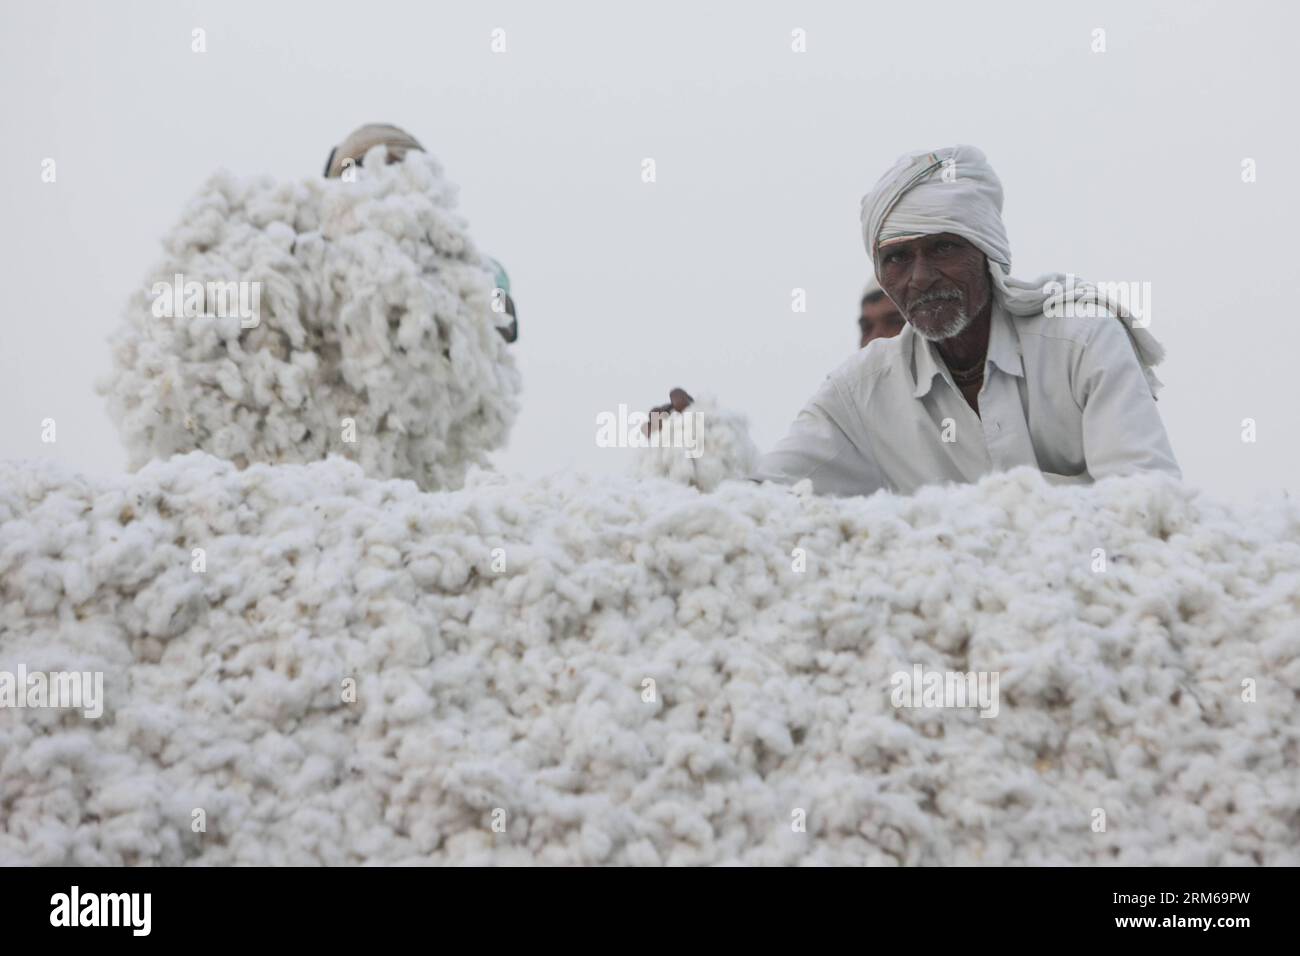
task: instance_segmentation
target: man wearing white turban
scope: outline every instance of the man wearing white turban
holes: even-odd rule
[[[807,478],[819,494],[868,494],[883,488],[906,494],[928,483],[974,481],[985,474],[1024,465],[1036,467],[1053,480],[1082,481],[1152,469],[1181,476],[1154,402],[1159,383],[1151,368],[1164,357],[1160,344],[1121,307],[1073,276],[1049,275],[1028,283],[1010,277],[1010,249],[1002,219],[1002,185],[981,150],[966,145],[903,156],[861,201],[863,236],[880,284],[908,322],[900,336],[876,340],[834,371],[798,416],[786,437],[760,461],[752,478],[792,483]]]

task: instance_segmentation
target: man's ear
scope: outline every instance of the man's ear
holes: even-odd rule
[[[323,175],[327,178],[329,178],[330,170],[332,166],[333,160],[337,151],[337,146],[331,149],[328,159],[327,160]]]

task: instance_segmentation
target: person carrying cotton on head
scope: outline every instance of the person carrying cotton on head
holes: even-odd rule
[[[863,238],[881,286],[907,322],[900,336],[875,342],[833,372],[774,449],[760,459],[751,478],[792,483],[809,478],[818,493],[866,495],[882,488],[907,493],[929,483],[972,482],[989,472],[1034,466],[1051,478],[1085,482],[1112,475],[1155,470],[1182,477],[1154,403],[1160,384],[1151,367],[1163,360],[1163,348],[1120,305],[1105,300],[1094,286],[1067,275],[1046,275],[1028,283],[1010,277],[1011,251],[1001,215],[1003,195],[1000,181],[981,150],[963,145],[902,156],[861,201]]]
[[[328,179],[344,179],[351,170],[363,165],[365,154],[375,146],[382,145],[386,148],[386,164],[401,162],[408,152],[424,152],[424,148],[411,134],[392,124],[370,123],[353,130],[346,138],[332,149],[327,159],[323,176]],[[517,342],[519,330],[516,304],[510,294],[509,278],[503,266],[494,258],[484,257],[483,267],[493,276],[497,293],[494,309],[510,319],[509,326],[499,321],[497,330],[508,343]]]

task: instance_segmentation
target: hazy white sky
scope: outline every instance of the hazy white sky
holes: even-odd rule
[[[0,69],[5,149],[0,150],[0,266],[10,304],[0,328],[0,454],[9,458],[58,457],[93,472],[122,469],[125,457],[92,382],[108,369],[107,334],[156,259],[159,239],[203,180],[217,168],[287,177],[319,174],[331,146],[362,121],[390,121],[411,130],[447,167],[479,245],[507,265],[520,311],[524,409],[498,465],[515,474],[624,470],[626,453],[595,446],[597,413],[659,404],[676,384],[747,412],[760,447],[773,443],[826,374],[855,347],[857,297],[870,270],[858,227],[859,198],[901,152],[965,141],[982,147],[1003,179],[1016,276],[1063,270],[1098,279],[1152,283],[1152,329],[1168,348],[1160,407],[1188,481],[1236,501],[1283,489],[1300,493],[1299,334],[1293,296],[1300,181],[1289,165],[1300,152],[1294,104],[1300,73],[1293,47],[1300,21],[1294,4],[1274,3],[908,3],[608,3],[0,2]],[[40,421],[57,420],[57,444],[40,442]],[[41,183],[42,159],[57,160],[57,183]],[[1242,443],[1242,419],[1256,419],[1258,442]],[[791,311],[793,288],[807,290],[808,312]],[[194,28],[207,30],[207,53],[190,51]],[[658,182],[642,183],[641,161],[655,159]],[[1242,159],[1256,160],[1257,182],[1242,183]],[[791,51],[794,29],[806,30],[806,53]],[[489,48],[495,28],[505,30],[506,53]],[[1092,52],[1095,29],[1105,29],[1105,53]]]

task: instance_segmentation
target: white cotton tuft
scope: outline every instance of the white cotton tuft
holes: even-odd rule
[[[705,491],[713,491],[723,480],[744,478],[755,468],[758,452],[749,435],[747,416],[722,408],[710,395],[694,401],[684,412],[673,411],[663,417],[661,430],[650,435],[651,447],[638,448],[632,466],[633,474],[643,477],[661,477]]]
[[[131,301],[112,340],[113,370],[99,386],[127,447],[130,467],[197,449],[238,463],[306,463],[337,455],[356,461],[373,478],[408,478],[424,489],[458,488],[468,466],[486,462],[486,453],[503,444],[517,411],[520,379],[491,307],[492,278],[457,211],[456,190],[433,157],[412,151],[402,162],[386,166],[382,145],[373,149],[353,181],[318,178],[286,182],[218,173],[205,184],[164,241],[164,256]],[[207,283],[257,283],[260,297],[255,323],[215,297],[204,297],[203,309],[214,317],[187,316],[173,303],[171,316],[154,314],[162,285],[179,285],[177,275],[206,287]],[[256,302],[249,284],[244,302]]]
[[[1107,479],[1088,486],[1052,487],[1032,468],[989,476],[975,485],[927,488],[912,497],[818,498],[775,486],[726,481],[712,493],[624,476],[481,481],[456,492],[422,493],[409,481],[375,481],[349,460],[245,468],[195,452],[118,476],[84,476],[56,463],[0,463],[0,675],[76,670],[103,674],[102,714],[95,720],[74,709],[0,707],[0,866],[480,864],[657,864],[1275,866],[1300,864],[1300,787],[1293,727],[1300,672],[1294,593],[1300,574],[1300,507],[1281,500],[1230,510],[1165,475]],[[999,676],[990,700],[895,699],[896,679],[922,674]]]

